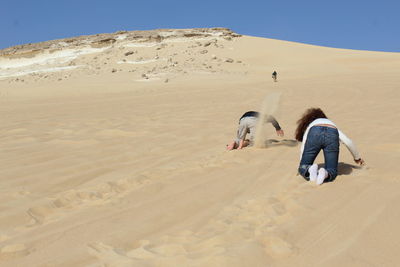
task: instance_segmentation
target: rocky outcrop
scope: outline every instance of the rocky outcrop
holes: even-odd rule
[[[48,41],[44,42],[19,45],[0,50],[0,56],[11,58],[20,57],[33,57],[38,53],[46,50],[50,52],[68,48],[73,48],[85,46],[90,46],[96,48],[112,45],[121,41],[128,41],[140,43],[143,42],[157,42],[162,43],[163,40],[178,38],[194,38],[217,37],[227,40],[241,36],[226,28],[198,28],[196,29],[162,29],[146,31],[120,31],[113,33],[108,33],[75,37]]]

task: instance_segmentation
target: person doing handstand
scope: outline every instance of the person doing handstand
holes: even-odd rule
[[[260,116],[259,112],[253,111],[249,111],[244,113],[239,120],[239,126],[237,132],[237,138],[228,145],[227,146],[227,150],[241,149],[249,145],[253,144],[254,140],[255,129],[257,125]],[[274,127],[278,136],[284,136],[284,132],[281,128],[279,124],[273,116],[269,116],[266,118],[266,122],[271,123]],[[249,134],[249,139],[245,139],[247,134]]]

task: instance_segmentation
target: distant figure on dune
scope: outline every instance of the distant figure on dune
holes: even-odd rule
[[[275,70],[272,74],[272,79],[273,77],[274,82],[277,82],[277,73]]]
[[[231,143],[227,146],[227,150],[240,149],[249,145],[253,144],[254,140],[255,129],[257,125],[259,118],[259,112],[251,111],[247,111],[249,112],[244,113],[239,120],[239,126],[237,132],[237,138]],[[284,136],[284,133],[279,124],[273,116],[268,116],[265,122],[271,123],[274,127],[278,136]],[[249,134],[249,139],[245,139],[247,134]]]
[[[341,132],[333,122],[327,119],[327,117],[321,109],[317,108],[309,108],[298,121],[297,124],[298,124],[295,135],[295,139],[302,142],[301,149],[301,158],[298,171],[305,179],[314,182],[318,185],[322,184],[325,181],[331,181],[335,179],[337,175],[338,160],[339,154],[339,141],[344,143],[353,156],[354,160],[357,164],[363,165],[364,161],[360,156],[354,143],[342,132]],[[313,162],[322,148],[325,161],[325,167],[318,170],[318,165]]]

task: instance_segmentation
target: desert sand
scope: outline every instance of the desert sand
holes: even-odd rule
[[[0,50],[0,199],[0,266],[363,266],[397,266],[400,261],[400,207],[400,164],[400,89],[400,54],[328,48],[263,38],[237,35],[226,29],[189,29],[140,32],[122,32],[57,40]],[[333,182],[315,186],[296,175],[299,161],[299,145],[294,140],[296,121],[308,107],[321,107],[340,129],[354,141],[367,165],[358,168],[345,147],[341,148],[338,178]],[[265,148],[253,147],[227,152],[224,146],[235,137],[239,117],[247,110],[272,110],[285,132],[285,138],[277,137],[271,124],[264,129]],[[276,100],[271,108],[262,103],[270,96]],[[273,82],[271,72],[278,71],[278,82]],[[316,162],[323,163],[322,152]]]

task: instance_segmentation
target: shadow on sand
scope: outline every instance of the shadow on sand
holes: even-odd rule
[[[326,181],[323,183],[332,182],[338,178],[339,176],[346,175],[350,175],[353,171],[354,169],[359,170],[363,168],[360,166],[355,165],[342,162],[339,162],[338,165],[338,176],[333,180]],[[318,164],[318,168],[324,167],[324,164]]]
[[[266,141],[265,139],[264,146],[266,147],[283,146],[287,146],[292,147],[297,146],[298,142],[296,140],[288,139],[277,140],[275,139],[267,139]]]

